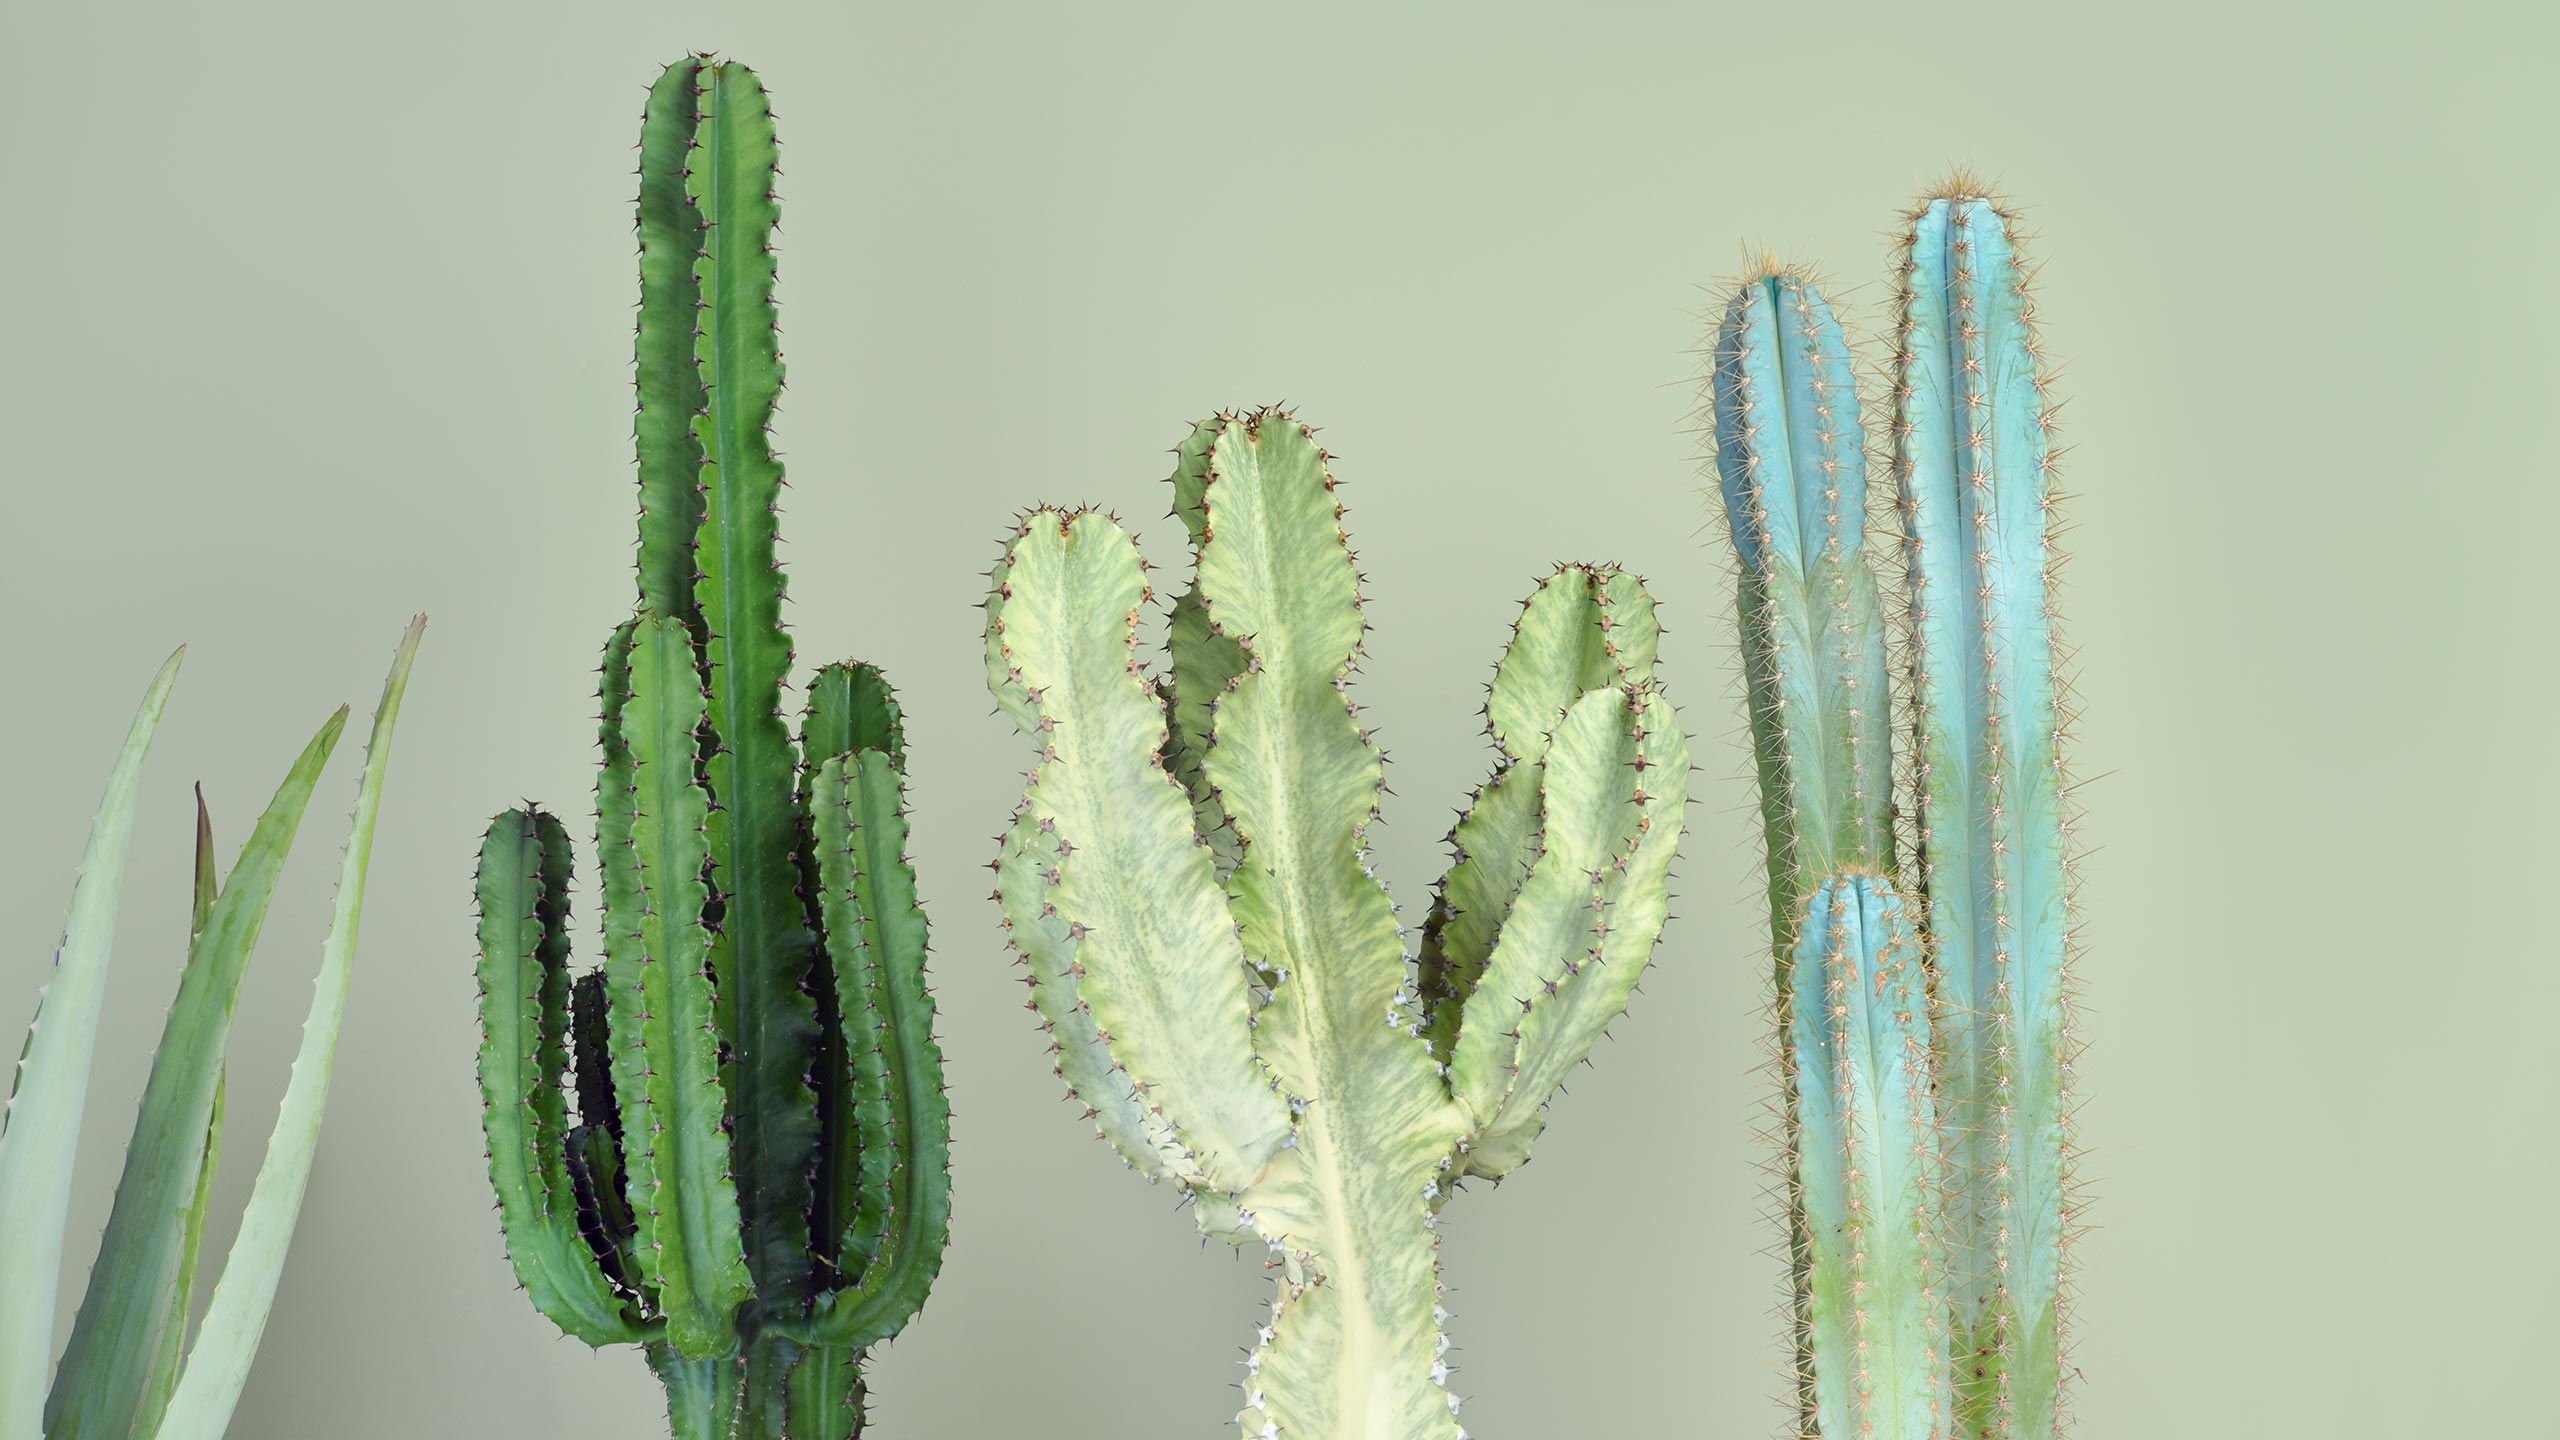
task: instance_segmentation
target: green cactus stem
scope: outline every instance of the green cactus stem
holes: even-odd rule
[[[538,1310],[587,1344],[640,1343],[667,1392],[675,1435],[841,1440],[862,1430],[865,1349],[896,1334],[924,1302],[946,1243],[948,1114],[924,971],[927,932],[905,853],[903,728],[896,699],[876,668],[845,662],[818,671],[798,737],[780,717],[793,651],[779,617],[785,581],[775,556],[780,468],[767,440],[782,379],[773,300],[776,142],[763,87],[745,66],[694,57],[667,68],[643,116],[636,441],[640,486],[638,611],[608,641],[602,673],[596,844],[604,922],[601,964],[577,975],[571,966],[568,837],[557,819],[532,806],[500,815],[484,838],[479,875],[484,1092],[490,1168],[513,1266]]]
[[[1016,527],[994,572],[987,633],[990,688],[1039,748],[1031,784],[998,857],[999,897],[1061,1075],[1133,1169],[1189,1191],[1206,1232],[1270,1247],[1278,1290],[1248,1361],[1240,1426],[1244,1436],[1447,1437],[1462,1435],[1448,1381],[1434,1225],[1453,1184],[1468,1174],[1498,1178],[1524,1160],[1558,1081],[1623,1009],[1659,933],[1690,767],[1684,741],[1652,670],[1657,628],[1640,584],[1610,567],[1565,566],[1530,601],[1495,680],[1491,717],[1501,767],[1455,832],[1460,854],[1435,903],[1419,969],[1409,967],[1393,904],[1367,868],[1366,836],[1383,784],[1383,761],[1347,695],[1366,626],[1326,455],[1293,416],[1269,411],[1213,418],[1179,448],[1174,497],[1197,548],[1195,584],[1173,604],[1169,665],[1153,678],[1138,658],[1137,619],[1154,594],[1132,537],[1097,511],[1034,509]]]

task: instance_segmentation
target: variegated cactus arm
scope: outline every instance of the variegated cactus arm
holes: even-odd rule
[[[1545,1104],[1627,1006],[1668,918],[1668,871],[1681,836],[1691,759],[1672,708],[1656,687],[1646,685],[1595,692],[1575,703],[1546,753],[1541,789],[1547,820],[1540,852],[1507,919],[1480,986],[1468,1000],[1451,1079],[1479,1119],[1466,1164],[1469,1172],[1498,1177],[1523,1162],[1542,1127]],[[1490,1034],[1491,1066],[1476,1057],[1473,1044]]]
[[[496,818],[485,835],[478,874],[482,1046],[480,1066],[491,1180],[499,1199],[510,1262],[533,1304],[565,1332],[594,1346],[642,1339],[642,1327],[626,1311],[581,1228],[562,1086],[567,1060],[560,1041],[569,1033],[568,838],[557,819],[538,810],[511,810]]]
[[[1740,617],[1747,691],[1768,843],[1773,933],[1783,954],[1804,897],[1822,877],[1848,870],[1883,871],[1891,866],[1891,717],[1882,617],[1875,580],[1863,552],[1866,495],[1862,427],[1850,353],[1828,303],[1809,276],[1771,269],[1746,281],[1730,302],[1715,342],[1711,403],[1720,488],[1740,566]]]
[[[2050,1437],[2062,1380],[2057,1309],[2071,1213],[2067,1167],[2072,1041],[2068,986],[2068,823],[2062,782],[2051,635],[2048,404],[2025,275],[2015,257],[2010,218],[1990,201],[1960,193],[1931,199],[1914,215],[1905,251],[1896,365],[1894,457],[1910,582],[1918,850],[1934,951],[1952,1158],[1969,1197],[1957,1221],[1955,1311],[1963,1347],[1958,1423],[1967,1435]]]
[[[1793,1160],[1800,1339],[1804,1434],[1870,1440],[1945,1440],[1951,1399],[1940,1203],[1943,1187],[1931,1075],[1925,965],[1910,909],[1885,880],[1870,876],[1836,876],[1821,881],[1807,901],[1784,995],[1783,1052],[1796,1138]]]
[[[1250,1370],[1244,1433],[1421,1437],[1455,1433],[1442,1373],[1433,1203],[1462,1125],[1402,1004],[1403,946],[1391,901],[1366,866],[1365,840],[1382,782],[1382,757],[1358,722],[1345,690],[1363,635],[1358,577],[1324,455],[1306,426],[1281,411],[1217,419],[1204,491],[1198,586],[1215,629],[1242,647],[1249,661],[1217,704],[1204,771],[1242,842],[1228,890],[1246,954],[1272,986],[1252,1032],[1254,1046],[1299,1114],[1294,1165],[1239,1197],[1256,1227],[1282,1251],[1287,1277]]]
[[[1083,1106],[1099,1137],[1109,1143],[1131,1167],[1151,1180],[1170,1179],[1187,1184],[1207,1182],[1196,1166],[1189,1165],[1168,1123],[1135,1091],[1102,1040],[1093,1015],[1077,994],[1077,941],[1048,898],[1063,856],[1052,831],[1026,806],[1000,844],[997,890],[1006,936],[1025,969],[1033,1008],[1049,1038],[1054,1071]]]
[[[1488,692],[1487,724],[1498,749],[1497,771],[1473,799],[1449,836],[1456,855],[1435,896],[1420,944],[1417,985],[1435,1055],[1446,1064],[1459,1031],[1461,1008],[1473,990],[1535,855],[1543,816],[1539,786],[1547,740],[1576,701],[1596,689],[1646,684],[1652,677],[1660,635],[1651,600],[1636,575],[1610,566],[1565,565],[1556,570],[1526,601]]]
[[[1190,798],[1162,767],[1166,715],[1135,661],[1135,620],[1149,592],[1131,537],[1100,513],[1038,510],[1024,518],[998,570],[988,621],[996,687],[1041,744],[1026,809],[1058,841],[1060,857],[1048,901],[1076,943],[1077,995],[1134,1096],[1174,1131],[1188,1168],[1217,1190],[1240,1191],[1261,1173],[1288,1134],[1288,1112],[1254,1054],[1245,962],[1211,855],[1194,830]]]
[[[1167,673],[1159,685],[1168,711],[1167,763],[1194,801],[1196,830],[1213,851],[1222,880],[1233,871],[1241,846],[1205,767],[1214,732],[1213,706],[1244,673],[1250,660],[1243,646],[1213,623],[1195,572],[1194,583],[1175,599],[1167,623]],[[1195,555],[1207,536],[1206,500],[1214,446],[1224,427],[1222,418],[1196,426],[1176,451],[1174,514],[1184,521]]]

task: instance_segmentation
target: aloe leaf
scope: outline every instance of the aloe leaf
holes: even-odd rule
[[[286,1094],[237,1237],[156,1440],[220,1440],[227,1428],[271,1307],[312,1165],[361,917],[366,877],[390,741],[426,617],[415,618],[402,637],[375,715],[315,992]]]
[[[174,1282],[154,1368],[147,1377],[134,1434],[144,1437],[156,1434],[178,1380],[192,1308],[204,1226],[218,1165],[228,1073],[217,1082],[215,1101],[204,1139],[195,1196],[185,1218],[180,1271]]]
[[[64,1227],[90,1066],[110,955],[112,929],[142,764],[183,658],[183,648],[168,658],[147,691],[107,784],[79,870],[53,977],[47,986],[6,1106],[0,1111],[0,1272],[0,1440],[39,1440],[43,1432],[44,1371],[50,1358]]]

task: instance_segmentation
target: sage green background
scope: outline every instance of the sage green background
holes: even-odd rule
[[[1650,576],[1670,626],[1670,679],[1703,757],[1674,923],[1634,1014],[1558,1106],[1534,1166],[1451,1207],[1445,1256],[1468,1428],[1481,1436],[1764,1435],[1778,1427],[1780,1281],[1753,1134],[1763,971],[1723,538],[1708,522],[1693,435],[1698,315],[1752,245],[1818,261],[1873,322],[1893,214],[1950,162],[1996,174],[2042,231],[2044,310],[2070,402],[2068,619],[2086,712],[2089,1235],[2076,1352],[2085,1438],[2548,1434],[2526,1388],[2554,1354],[2555,1008],[2551,609],[2554,230],[2547,10],[2471,7],[2069,6],[295,5],[13,6],[5,268],[7,825],[0,828],[0,1007],[14,1024],[43,978],[84,827],[132,703],[169,646],[193,648],[152,765],[75,1206],[84,1266],[178,959],[191,778],[203,778],[227,845],[331,704],[369,705],[401,620],[433,614],[395,758],[326,1137],[276,1317],[234,1433],[241,1438],[662,1435],[638,1359],[562,1341],[513,1291],[480,1165],[467,872],[484,817],[523,796],[586,813],[595,651],[627,603],[631,151],[644,81],[685,46],[722,48],[768,77],[785,136],[786,533],[803,667],[850,652],[885,662],[910,698],[919,845],[957,1120],[957,1236],[932,1305],[874,1365],[880,1436],[1133,1440],[1220,1435],[1264,1283],[1089,1140],[1049,1074],[997,937],[985,871],[1027,753],[980,689],[975,602],[1005,517],[1037,498],[1116,504],[1177,565],[1162,479],[1183,424],[1216,406],[1292,400],[1335,447],[1378,626],[1360,692],[1395,762],[1380,856],[1409,916],[1419,912],[1452,808],[1488,761],[1472,711],[1516,600],[1557,559],[1619,559]],[[225,1209],[243,1199],[315,964],[352,753],[308,827],[240,1011]]]

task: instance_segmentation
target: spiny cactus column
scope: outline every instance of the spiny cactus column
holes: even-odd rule
[[[2072,1218],[2069,1188],[2068,830],[2050,630],[2049,405],[2006,214],[1961,181],[1915,211],[1902,265],[1890,448],[1904,582],[1882,602],[1865,554],[1866,456],[1848,349],[1820,291],[1806,275],[1773,268],[1744,282],[1718,334],[1712,396],[1723,495],[1741,568],[1741,623],[1767,834],[1788,1125],[1801,1425],[1809,1436],[2050,1438],[2061,1396],[2058,1295]],[[1883,611],[1899,610],[1910,656],[1898,727],[1907,736],[1909,864],[1898,864],[1886,778],[1892,770]]]
[[[1805,1435],[1930,1440],[1945,1436],[1951,1402],[1941,1215],[1935,1205],[1941,1144],[1932,1096],[1926,993],[1911,904],[1893,883],[1891,715],[1883,615],[1865,552],[1864,434],[1850,354],[1831,309],[1806,275],[1774,269],[1748,279],[1731,301],[1716,340],[1712,401],[1719,479],[1741,571],[1739,618],[1769,857],[1781,1074],[1786,1088],[1798,1400]]]
[[[2039,1439],[2054,1433],[2061,1394],[2060,1273],[2071,1230],[2070,1151],[2069,834],[2051,630],[2050,403],[2030,297],[2006,211],[1965,187],[1929,200],[1911,216],[1902,258],[1895,357],[1893,463],[1908,575],[1916,858],[1929,908],[1940,1051],[1954,1164],[1966,1179],[1955,1224],[1959,1413],[1966,1434]]]
[[[498,816],[484,840],[479,869],[484,1092],[491,1172],[517,1277],[544,1315],[588,1344],[641,1343],[666,1388],[679,1437],[847,1437],[862,1429],[864,1348],[897,1332],[925,1299],[947,1236],[947,1112],[923,971],[926,935],[905,853],[901,712],[879,671],[846,662],[819,671],[796,742],[779,715],[792,650],[779,618],[784,581],[774,554],[780,468],[766,441],[782,376],[772,307],[775,141],[763,90],[745,66],[694,59],[670,67],[652,89],[643,128],[638,352],[639,610],[606,644],[596,830],[605,926],[602,966],[571,978],[568,838],[558,820],[532,806]]]
[[[1365,863],[1384,767],[1346,694],[1366,625],[1326,456],[1293,416],[1267,411],[1206,422],[1179,448],[1174,497],[1197,547],[1197,583],[1173,605],[1169,665],[1152,679],[1138,660],[1136,622],[1153,593],[1132,537],[1102,513],[1041,508],[1024,517],[994,572],[987,633],[990,687],[1040,748],[1030,787],[1000,854],[998,895],[1062,1075],[1133,1168],[1191,1192],[1206,1232],[1270,1245],[1279,1289],[1248,1365],[1241,1430],[1248,1437],[1457,1437],[1436,1266],[1436,1213],[1463,1175],[1500,1176],[1524,1160],[1557,1082],[1624,1007],[1661,928],[1690,762],[1653,670],[1657,628],[1640,583],[1612,567],[1561,568],[1526,604],[1488,705],[1500,766],[1454,834],[1460,854],[1436,901],[1418,976],[1408,968],[1394,908]]]

